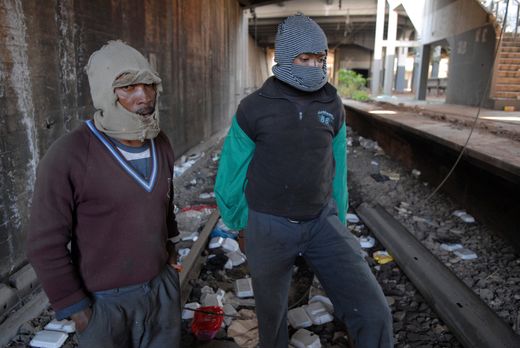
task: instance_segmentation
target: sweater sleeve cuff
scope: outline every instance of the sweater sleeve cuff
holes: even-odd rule
[[[75,313],[79,312],[83,310],[91,305],[91,301],[89,298],[85,298],[80,301],[76,303],[62,309],[56,311],[55,314],[57,320],[62,320],[68,318]]]

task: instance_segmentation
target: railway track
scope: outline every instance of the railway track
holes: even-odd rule
[[[478,222],[471,224],[464,223],[452,213],[461,207],[442,194],[438,195],[427,205],[419,204],[433,189],[426,183],[386,155],[376,146],[363,146],[371,143],[350,131],[349,136],[349,183],[351,212],[358,212],[362,223],[348,225],[351,231],[359,237],[373,235],[378,241],[375,246],[367,250],[367,259],[383,289],[393,312],[396,347],[520,347],[518,339],[520,315],[520,257],[508,242],[490,233],[486,226]],[[207,264],[208,256],[214,252],[207,249],[210,234],[218,220],[218,210],[214,210],[206,221],[183,264],[181,275],[182,304],[197,299],[202,287],[224,288],[228,292],[233,292],[233,281],[248,272],[245,266],[229,270],[209,270]],[[211,190],[217,164],[218,150],[218,145],[205,151],[207,155],[176,181],[176,194],[183,207],[189,203],[213,203],[200,198],[199,194]],[[320,336],[323,346],[348,347],[347,342],[338,334],[345,331],[337,321],[309,328]],[[293,282],[300,288],[294,289],[291,303],[298,305],[306,302],[306,291],[301,288],[310,284],[312,275],[305,271],[305,263],[300,263]],[[439,248],[441,242],[459,242],[476,251],[478,259],[469,261],[462,260]],[[372,252],[386,248],[396,261],[381,265],[374,260]],[[374,169],[373,160],[378,163],[377,167],[386,179],[379,181],[372,176]],[[217,338],[232,347],[232,340],[223,330]],[[189,339],[187,346],[198,346],[197,340]],[[184,322],[186,335],[190,335],[188,320]],[[8,347],[23,347],[14,341]],[[75,347],[72,337],[68,346]],[[407,202],[407,209],[403,208],[403,202]]]

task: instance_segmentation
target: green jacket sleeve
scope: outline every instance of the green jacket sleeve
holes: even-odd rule
[[[347,165],[346,160],[347,156],[346,149],[346,126],[344,123],[333,140],[333,154],[335,162],[335,175],[333,181],[333,196],[336,202],[338,212],[338,216],[341,222],[345,224],[345,219],[348,208],[347,174]]]
[[[227,226],[232,229],[237,230],[244,228],[247,224],[248,214],[248,207],[244,192],[247,181],[246,176],[249,164],[252,158],[255,148],[255,144],[240,127],[236,119],[234,115],[229,132],[225,140],[223,147],[215,184],[215,195],[222,219]]]

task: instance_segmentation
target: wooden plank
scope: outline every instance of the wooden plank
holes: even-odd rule
[[[183,264],[183,268],[180,274],[181,298],[181,306],[183,307],[189,296],[191,289],[189,281],[198,277],[203,264],[207,259],[201,254],[205,251],[208,241],[209,235],[210,235],[220,216],[218,207],[212,214],[205,225],[196,242],[195,242],[188,255],[184,260]]]

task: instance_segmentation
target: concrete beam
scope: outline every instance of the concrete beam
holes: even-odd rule
[[[392,93],[394,77],[394,64],[396,45],[397,31],[397,27],[398,13],[394,10],[390,10],[389,13],[388,30],[387,39],[388,45],[387,45],[385,61],[386,61],[385,68],[384,91],[384,95],[391,95]]]
[[[386,0],[378,0],[377,5],[376,30],[375,36],[374,51],[372,69],[371,90],[372,96],[377,96],[380,90],[380,86],[382,66],[382,50],[383,46],[382,44],[383,40],[385,17],[385,10]]]
[[[424,45],[420,47],[419,58],[419,63],[417,67],[416,90],[416,99],[421,100],[426,100],[427,87],[428,73],[430,54],[431,49],[430,45]]]

